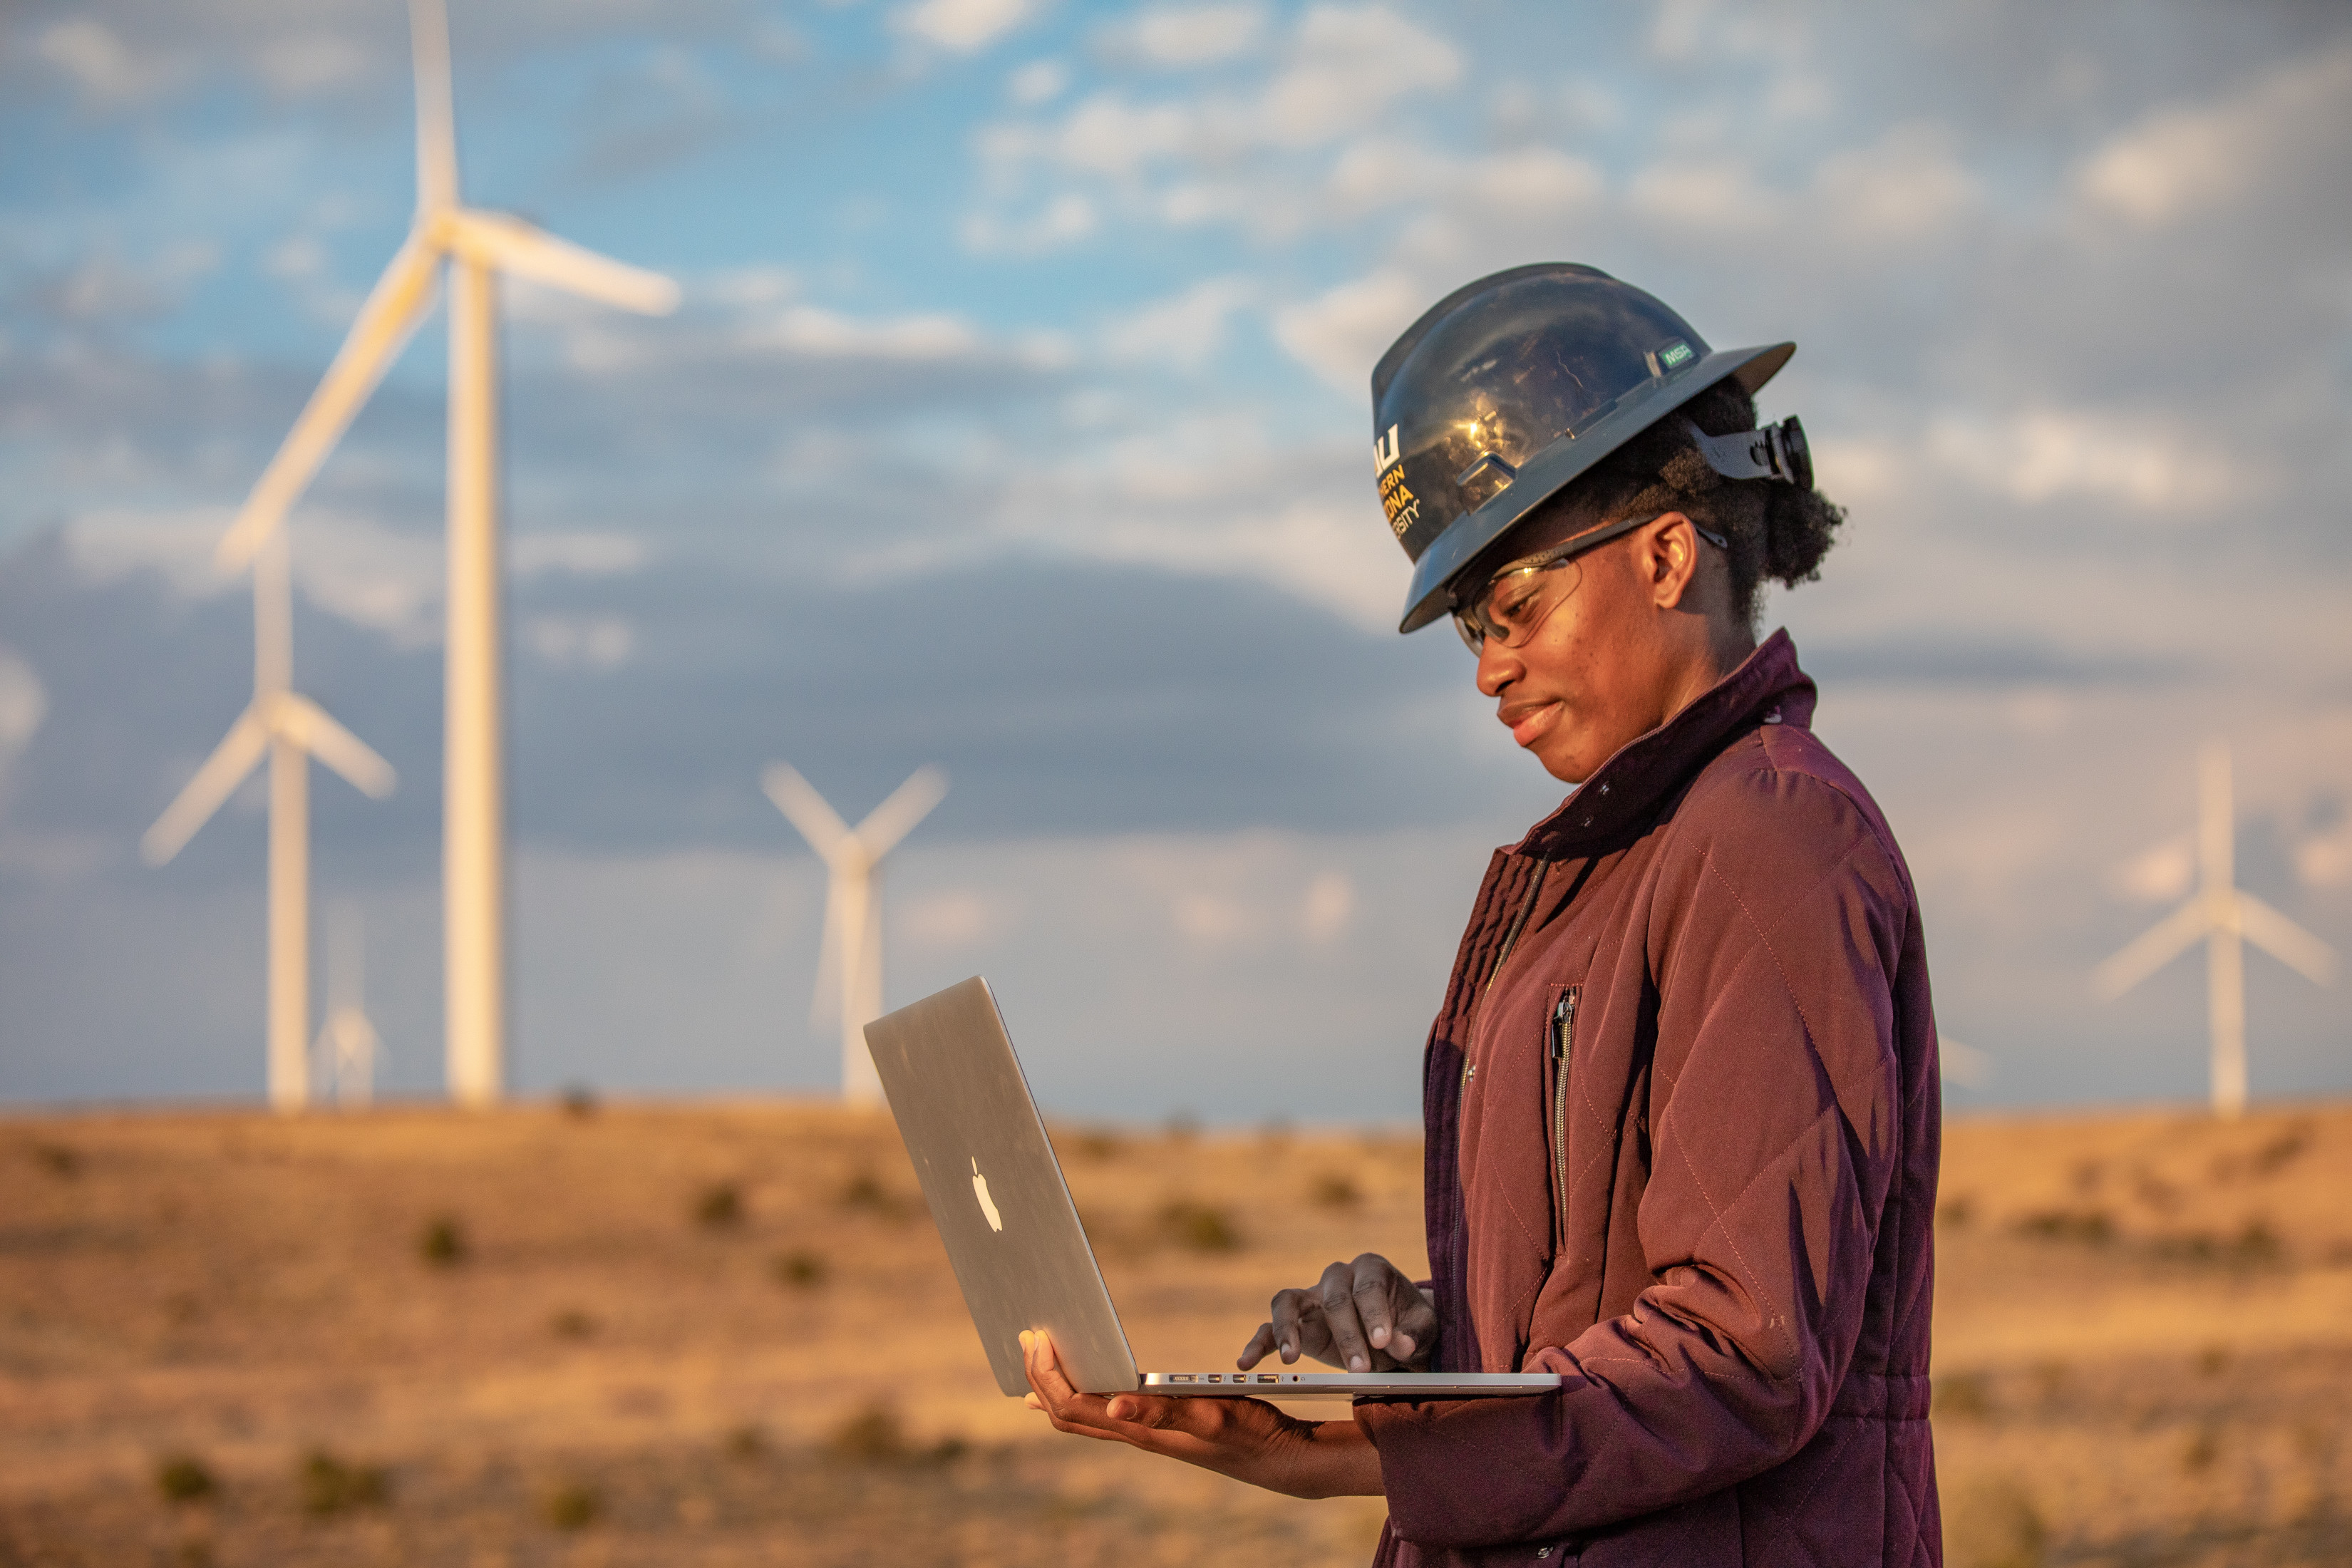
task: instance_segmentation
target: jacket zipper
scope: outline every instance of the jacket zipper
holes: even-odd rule
[[[1549,1053],[1553,1065],[1553,1087],[1551,1114],[1551,1134],[1557,1212],[1563,1238],[1567,1222],[1568,1185],[1566,1129],[1569,1077],[1573,1049],[1575,1016],[1580,992],[1573,986],[1564,992],[1557,1004],[1551,1023]]]

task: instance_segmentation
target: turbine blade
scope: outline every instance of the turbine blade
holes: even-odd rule
[[[233,724],[228,733],[142,838],[142,854],[150,865],[160,866],[169,861],[228,798],[262,759],[268,742],[268,727],[250,706]]]
[[[839,968],[842,942],[843,898],[838,877],[829,879],[816,980],[813,991],[809,1022],[820,1027],[837,1019],[841,998]]]
[[[396,773],[388,763],[309,698],[289,691],[278,696],[271,720],[278,731],[373,798],[382,799],[391,795],[396,784]]]
[[[215,563],[224,572],[245,566],[304,489],[432,304],[438,255],[413,234],[383,274],[327,372],[215,552]]]
[[[875,860],[879,860],[943,798],[949,785],[946,774],[936,766],[925,765],[911,775],[860,824],[855,833]]]
[[[829,861],[851,837],[849,829],[826,801],[793,768],[781,762],[770,764],[761,774],[763,791],[822,858]]]
[[[2315,983],[2325,985],[2332,984],[2337,957],[2332,948],[2254,896],[2241,890],[2235,894],[2242,931],[2245,938]]]
[[[444,215],[437,226],[448,248],[459,258],[646,315],[666,315],[677,308],[680,296],[677,285],[667,277],[613,260],[561,239],[509,215],[460,208]]]
[[[2113,1001],[2206,935],[2210,925],[2205,900],[2195,897],[2097,967],[2094,973],[2095,987],[2101,998]]]
[[[459,200],[447,22],[443,0],[411,0],[410,10],[416,108],[419,211],[425,214],[453,206]]]

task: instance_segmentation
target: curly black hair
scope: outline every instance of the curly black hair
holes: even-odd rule
[[[1753,632],[1759,617],[1760,588],[1766,580],[1790,586],[1819,578],[1821,562],[1833,543],[1846,512],[1818,491],[1769,480],[1731,480],[1710,467],[1684,426],[1685,418],[1714,436],[1757,428],[1753,398],[1733,380],[1725,380],[1626,442],[1527,520],[1539,525],[1563,509],[1589,517],[1675,510],[1730,540],[1727,552],[1733,615]],[[1524,537],[1528,524],[1512,531]]]

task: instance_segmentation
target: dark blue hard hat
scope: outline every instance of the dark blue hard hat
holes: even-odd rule
[[[1456,289],[1425,313],[1385,353],[1372,374],[1376,476],[1389,523],[1414,565],[1401,631],[1412,632],[1449,612],[1458,575],[1496,540],[1629,439],[1727,377],[1754,394],[1790,359],[1794,342],[1716,352],[1676,313],[1645,292],[1586,265],[1545,262],[1499,272]],[[1791,419],[1786,436],[1759,432],[1753,463],[1702,445],[1714,466],[1738,478],[1794,479],[1803,461],[1801,431]]]

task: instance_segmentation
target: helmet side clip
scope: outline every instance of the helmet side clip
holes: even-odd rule
[[[1761,479],[1790,484],[1801,489],[1811,489],[1813,479],[1809,447],[1800,419],[1792,416],[1776,424],[1718,437],[1709,435],[1685,417],[1683,427],[1694,438],[1703,458],[1720,476],[1736,480]]]

